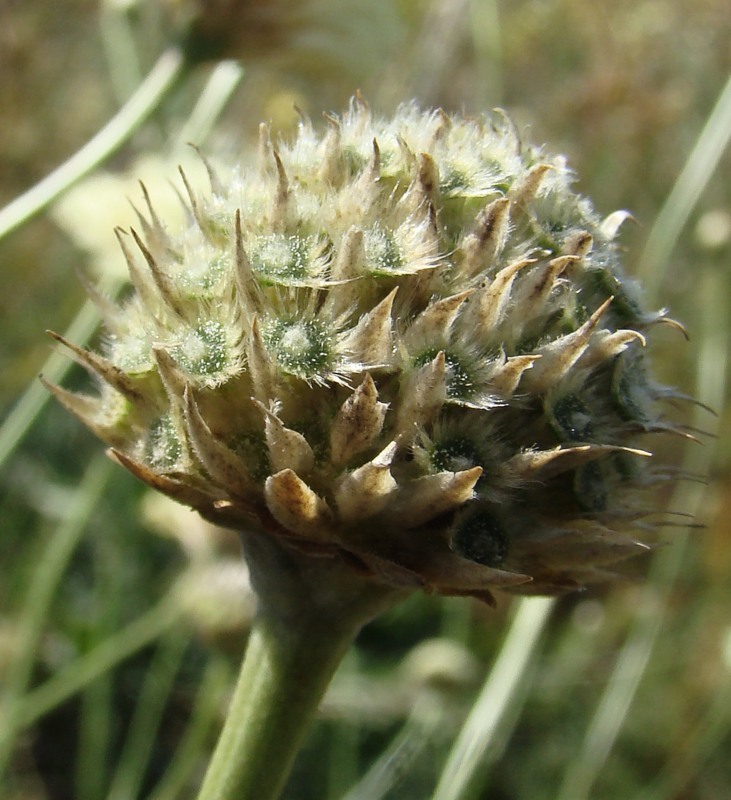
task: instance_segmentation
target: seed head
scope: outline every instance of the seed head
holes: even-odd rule
[[[588,201],[573,192],[565,162],[523,142],[504,117],[467,119],[406,105],[390,120],[375,118],[360,97],[343,117],[328,117],[324,134],[304,119],[294,142],[273,146],[265,126],[254,164],[212,172],[210,193],[188,192],[188,224],[172,230],[151,210],[141,229],[117,232],[135,290],[117,311],[104,304],[108,334],[103,356],[63,342],[101,384],[98,398],[50,387],[59,400],[109,445],[118,461],[148,484],[223,525],[259,532],[303,553],[339,560],[380,583],[490,599],[493,587],[523,593],[556,592],[610,577],[613,564],[646,548],[639,537],[651,527],[644,495],[667,471],[655,470],[636,437],[674,428],[657,413],[657,400],[670,392],[652,381],[646,366],[646,332],[664,316],[644,311],[637,286],[621,274],[614,237],[626,213],[599,219]]]

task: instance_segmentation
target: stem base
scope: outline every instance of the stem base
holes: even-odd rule
[[[243,545],[259,604],[242,667],[221,735],[197,800],[274,800],[281,792],[298,751],[332,677],[361,627],[401,596],[402,592],[362,579],[336,559],[311,557],[288,549],[274,539],[258,534],[242,534]]]

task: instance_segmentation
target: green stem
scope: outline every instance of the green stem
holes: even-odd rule
[[[278,797],[286,781],[297,753],[330,680],[362,625],[388,605],[395,595],[393,591],[364,582],[335,560],[307,557],[285,550],[266,536],[249,535],[244,541],[253,584],[259,598],[259,607],[226,721],[197,800],[273,800]]]
[[[0,239],[44,210],[65,191],[103,162],[129,139],[132,135],[159,106],[161,102],[179,83],[186,71],[187,63],[178,48],[171,48],[163,53],[147,77],[116,115],[74,155],[35,185],[0,211]]]
[[[222,734],[199,798],[275,798],[280,791],[295,755],[315,713],[321,697],[351,640],[352,632],[336,632],[307,625],[296,631],[283,629],[277,620],[262,615],[256,621]]]

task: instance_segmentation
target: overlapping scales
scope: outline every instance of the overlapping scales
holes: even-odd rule
[[[138,231],[118,232],[134,291],[118,311],[96,294],[110,330],[104,356],[57,338],[103,387],[98,398],[50,387],[59,400],[109,445],[118,461],[145,482],[222,524],[259,531],[313,556],[341,559],[362,573],[388,584],[489,599],[492,588],[521,592],[558,592],[610,576],[614,563],[644,549],[641,492],[650,489],[638,465],[650,456],[636,441],[643,432],[680,429],[658,415],[656,400],[666,391],[647,378],[645,347],[648,329],[663,316],[642,310],[636,285],[624,280],[613,241],[624,213],[599,220],[586,200],[573,193],[565,163],[523,142],[505,118],[464,119],[405,105],[392,120],[377,120],[359,97],[343,117],[328,117],[324,134],[305,121],[295,142],[273,146],[267,127],[262,127],[258,158],[248,169],[211,172],[211,192],[197,194],[184,179],[190,226],[168,231],[145,193],[148,211]]]

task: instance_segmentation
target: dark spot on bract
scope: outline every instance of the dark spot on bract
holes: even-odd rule
[[[459,521],[450,543],[451,550],[460,556],[488,567],[499,567],[504,561],[508,552],[508,537],[503,527],[493,514],[483,509],[468,515]]]
[[[574,478],[574,493],[578,504],[582,510],[590,512],[601,512],[606,510],[608,503],[608,489],[602,468],[599,462],[594,461],[584,465],[576,470]]]
[[[549,409],[549,419],[554,430],[561,441],[586,441],[591,438],[594,428],[591,412],[585,402],[577,394],[570,394],[557,399]]]

